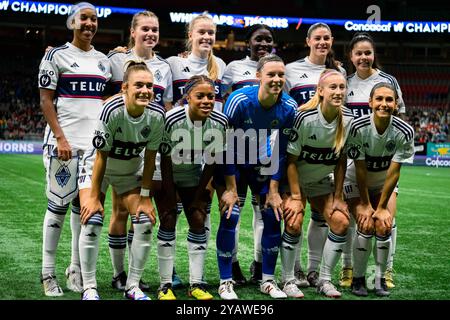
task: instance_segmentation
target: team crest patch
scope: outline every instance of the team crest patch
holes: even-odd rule
[[[60,168],[58,170],[55,175],[55,178],[59,186],[62,188],[67,184],[71,176],[69,168],[64,164],[62,164]]]
[[[98,64],[98,68],[103,72],[105,72],[106,69],[104,65],[100,62]]]
[[[149,126],[145,126],[141,131],[141,135],[145,138],[147,138],[149,136],[150,132],[150,128]]]
[[[358,146],[354,145],[349,148],[347,154],[350,159],[357,159],[360,155],[360,151]]]
[[[279,120],[277,119],[275,119],[271,121],[271,127],[274,128],[278,126],[279,122]]]
[[[386,150],[390,152],[394,151],[395,147],[395,142],[392,140],[391,140],[387,142],[386,146]]]
[[[169,155],[171,151],[171,147],[168,143],[164,142],[163,141],[160,145],[159,150],[162,155]]]
[[[159,68],[154,74],[154,78],[159,82],[161,81],[163,77],[162,76],[160,70],[159,72]]]
[[[51,81],[51,79],[49,75],[45,74],[44,74],[42,75],[41,75],[39,79],[39,83],[41,87],[48,87],[50,85]]]
[[[106,145],[106,141],[104,137],[102,136],[98,135],[94,137],[92,142],[93,146],[97,149],[101,149]]]
[[[288,139],[290,142],[294,142],[298,140],[298,136],[299,137],[297,132],[295,131],[297,130],[291,129],[289,135]]]

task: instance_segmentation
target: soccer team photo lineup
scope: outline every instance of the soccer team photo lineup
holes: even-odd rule
[[[283,0],[281,8],[253,8],[257,3],[230,1],[230,8],[223,7],[224,1],[189,5],[178,0],[158,5],[134,0],[115,8],[103,1],[61,3],[7,1],[0,5],[0,16],[5,57],[0,67],[0,202],[1,232],[0,271],[6,284],[0,292],[1,300],[294,300],[448,300],[450,287],[449,259],[450,169],[450,21],[450,5],[429,7],[436,15],[432,23],[411,0],[392,7],[354,1],[354,9],[333,11],[326,0],[313,4]],[[304,18],[293,18],[295,11],[305,12]]]

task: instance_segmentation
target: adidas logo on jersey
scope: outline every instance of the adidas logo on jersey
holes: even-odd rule
[[[349,96],[354,96],[354,92],[352,91],[350,91],[348,95]]]
[[[248,124],[253,124],[252,120],[249,118],[243,121],[245,122],[243,123]]]
[[[247,71],[242,74],[246,76],[247,75],[251,75],[250,71],[247,70]]]
[[[190,71],[189,67],[185,67],[185,68],[181,70],[184,72],[190,72]]]
[[[303,79],[309,78],[308,77],[308,76],[305,72],[304,74],[299,77]]]
[[[79,66],[75,61],[70,67],[74,68],[78,68]]]
[[[308,137],[308,139],[315,140],[317,140],[317,138],[315,134],[311,135],[313,136]]]

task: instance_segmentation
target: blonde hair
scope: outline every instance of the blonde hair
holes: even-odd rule
[[[189,35],[194,29],[196,23],[200,20],[208,20],[214,25],[214,29],[216,26],[211,17],[210,17],[206,12],[199,15],[198,15],[191,20],[187,27],[187,34],[186,47],[189,52],[192,50],[192,42],[189,36]],[[219,66],[213,53],[213,52],[212,48],[208,56],[208,60],[207,69],[209,76],[209,78],[215,81],[218,79],[219,75]]]
[[[157,15],[150,11],[145,10],[147,11],[141,11],[134,14],[131,21],[130,28],[130,36],[128,46],[130,49],[134,47],[135,45],[135,41],[133,37],[131,35],[131,30],[135,30],[137,26],[139,18],[142,17],[154,18],[155,19],[159,22]]]
[[[332,145],[338,155],[344,146],[345,142],[345,130],[343,120],[342,105],[338,110],[337,123],[337,127],[334,144]],[[299,111],[304,111],[316,109],[319,104],[323,103],[323,97],[319,95],[317,88],[314,96],[306,103],[299,107]],[[345,78],[341,73],[333,69],[326,69],[321,73],[317,87],[323,87],[323,81],[328,77],[332,75],[339,75]]]

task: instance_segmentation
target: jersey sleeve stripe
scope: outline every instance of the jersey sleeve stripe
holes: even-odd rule
[[[298,104],[292,99],[288,99],[287,101],[286,99],[286,104],[290,105],[296,110],[298,106]]]
[[[183,109],[182,111],[184,112],[180,113],[176,113],[175,115],[171,115],[171,117],[169,118],[167,118],[165,126],[165,131],[170,131],[172,126],[177,122],[186,118],[186,115]]]
[[[412,139],[414,135],[414,131],[412,127],[400,119],[399,119],[396,117],[394,117],[393,120],[393,125],[402,132],[405,136],[407,140],[411,140]]]
[[[113,98],[105,103],[102,111],[100,117],[104,117],[106,112],[108,112],[108,110],[109,106],[114,105],[116,105],[122,98],[121,96],[117,96]]]
[[[350,134],[354,137],[355,137],[358,130],[363,127],[370,125],[370,117],[363,117],[356,119],[352,124],[350,130]]]
[[[232,98],[226,110],[226,115],[230,117],[230,118],[233,117],[235,110],[241,102],[246,100],[248,99],[246,95],[242,94],[238,94],[233,97]]]
[[[159,113],[161,114],[164,119],[165,117],[165,111],[162,106],[153,102],[151,102],[146,108]]]
[[[216,112],[213,111],[210,116],[211,119],[215,121],[220,123],[224,128],[227,128],[228,124],[228,122],[226,118]]]
[[[299,129],[301,124],[305,118],[318,114],[318,113],[317,109],[313,109],[315,110],[302,111],[298,113],[297,114],[294,120],[294,125],[292,126],[296,129]]]
[[[52,61],[54,54],[58,51],[63,50],[68,48],[68,46],[66,45],[64,45],[53,49],[46,53],[45,57],[44,55],[44,60]]]
[[[387,79],[398,91],[399,87],[397,80],[394,77],[390,75],[385,73],[385,72],[380,71],[379,74],[382,77],[386,79]]]

